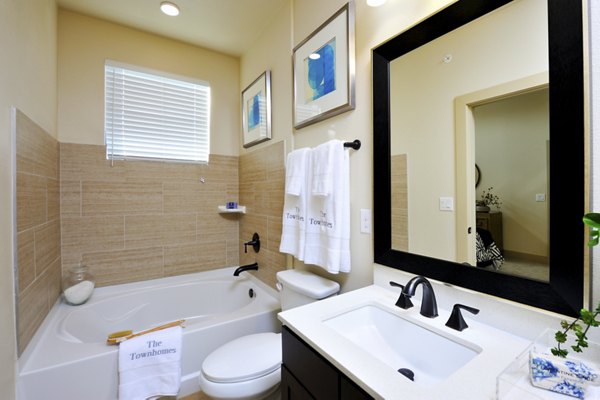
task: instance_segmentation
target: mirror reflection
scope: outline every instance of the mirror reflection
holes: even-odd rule
[[[545,0],[520,0],[490,13],[390,62],[392,249],[470,265],[489,270],[548,282],[549,188],[549,158],[547,6]],[[476,173],[480,181],[476,188]]]
[[[548,89],[544,88],[482,105],[473,108],[475,135],[475,159],[481,175],[480,183],[476,188],[476,201],[491,200],[493,204],[485,206],[476,206],[476,232],[480,237],[480,251],[477,255],[476,266],[486,268],[491,268],[497,271],[547,281],[549,277],[548,260],[548,210],[549,194],[548,185],[549,167],[548,160],[549,140]]]

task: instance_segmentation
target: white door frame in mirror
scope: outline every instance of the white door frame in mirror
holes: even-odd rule
[[[474,208],[476,198],[474,181],[475,171],[475,131],[473,111],[474,107],[548,87],[549,83],[549,76],[547,71],[470,93],[456,98],[454,102],[455,125],[456,165],[456,253],[458,262],[467,262],[472,265],[476,266],[475,237],[475,229],[476,225]]]

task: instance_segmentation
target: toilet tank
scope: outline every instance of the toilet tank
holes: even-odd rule
[[[340,291],[340,285],[336,282],[306,271],[293,269],[278,272],[276,275],[280,286],[280,298],[282,311],[303,305],[335,295]]]

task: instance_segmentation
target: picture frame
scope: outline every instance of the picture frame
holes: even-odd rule
[[[355,36],[354,31],[355,19],[353,2],[349,2],[293,49],[293,78],[294,90],[293,113],[294,128],[299,129],[355,108]]]
[[[244,89],[241,96],[242,106],[243,147],[247,148],[271,139],[271,74],[269,70],[265,70],[257,79]]]

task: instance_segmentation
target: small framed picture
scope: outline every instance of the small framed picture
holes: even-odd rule
[[[242,92],[242,115],[243,137],[243,147],[247,148],[267,140],[271,139],[271,86],[270,71],[268,70],[262,74]]]
[[[293,50],[294,108],[294,127],[298,129],[341,113],[354,109],[355,105],[355,56],[354,33],[354,2],[349,2],[337,12]]]

